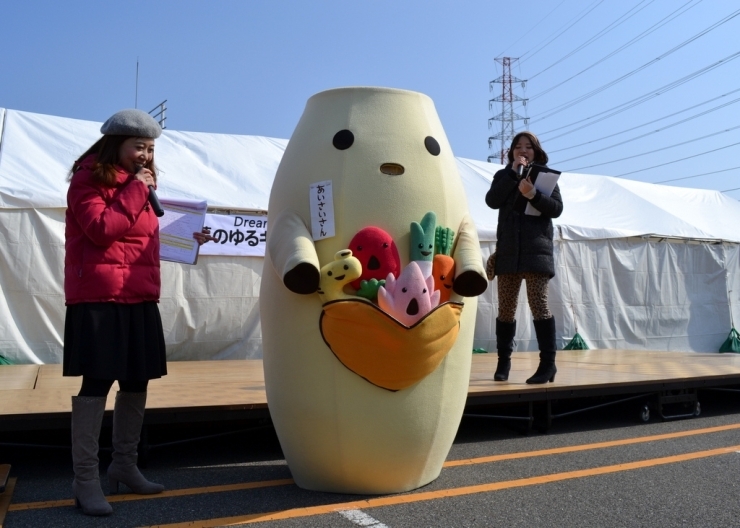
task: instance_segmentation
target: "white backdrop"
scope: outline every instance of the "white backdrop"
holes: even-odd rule
[[[591,348],[716,352],[727,336],[731,327],[728,290],[732,289],[735,300],[739,289],[737,268],[740,248],[737,244],[690,243],[686,241],[648,240],[635,238],[585,241],[557,240],[555,244],[556,276],[551,282],[549,294],[551,310],[557,321],[557,332],[563,346],[578,331]],[[479,301],[476,329],[476,346],[495,351],[495,316],[498,302],[495,279],[493,285]],[[537,345],[525,293],[522,287],[517,312],[518,327],[517,332],[518,350],[537,350]],[[737,301],[733,300],[734,321],[739,321],[740,311]],[[488,255],[493,248],[492,244],[482,250]],[[728,267],[736,271],[728,274]]]
[[[4,209],[0,214],[0,345],[0,354],[17,363],[61,363],[65,312],[63,284],[64,246],[64,209]],[[160,305],[169,360],[261,357],[261,339],[258,298],[263,257],[200,256],[195,266],[162,262],[162,293]]]
[[[550,282],[550,305],[557,322],[557,332],[562,346],[578,331],[592,348],[608,348],[716,352],[730,330],[730,296],[734,321],[740,321],[740,275],[738,268],[740,245],[731,243],[644,240],[639,238],[572,241],[556,238],[556,277]],[[201,256],[196,266],[162,262],[163,289],[160,307],[170,360],[261,358],[261,336],[258,301],[263,258],[257,257]],[[63,238],[64,209],[23,210],[2,211],[0,234],[0,353],[15,362],[61,363],[64,312],[62,277],[64,253]],[[479,300],[474,346],[495,351],[495,319],[498,301],[495,280]],[[537,350],[537,345],[524,289],[519,297],[517,350]],[[487,258],[496,243],[481,242],[482,255]]]
[[[717,192],[654,185],[594,175],[563,174],[560,184],[565,206],[563,216],[556,220],[556,276],[551,283],[550,300],[562,346],[578,330],[591,347],[716,352],[730,330],[731,320],[740,325],[740,203]],[[63,274],[66,173],[72,161],[99,136],[99,123],[0,109],[0,354],[20,363],[59,363],[61,359],[64,313]],[[170,360],[262,357],[258,297],[263,259],[259,257],[201,256],[196,266],[163,262],[161,310]],[[269,138],[167,131],[157,141],[157,162],[162,169],[159,192],[163,197],[207,199],[210,206],[223,210],[266,211],[272,179],[287,141]],[[498,165],[458,158],[458,166],[481,242],[484,260],[495,247],[496,212],[488,209],[483,200]],[[495,351],[496,282],[479,300],[475,346]],[[537,350],[524,290],[518,308],[518,350]]]

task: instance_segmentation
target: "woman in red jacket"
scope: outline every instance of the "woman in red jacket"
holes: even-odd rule
[[[79,395],[72,398],[72,448],[74,472],[73,490],[77,504],[87,515],[106,515],[113,512],[100,487],[98,464],[98,440],[108,392],[116,379],[119,384],[113,415],[112,462],[107,471],[111,492],[118,491],[119,481],[138,494],[161,493],[165,487],[146,480],[137,468],[137,452],[146,401],[148,380],[166,375],[166,359],[163,329],[157,303],[160,295],[159,223],[148,202],[150,185],[156,187],[157,172],[154,163],[154,139],[161,135],[160,125],[145,112],[131,109],[117,112],[101,126],[102,137],[74,162],[71,170],[66,213],[65,296],[67,308],[65,324],[63,370],[65,376],[83,376]],[[193,233],[200,244],[211,238],[206,234]]]

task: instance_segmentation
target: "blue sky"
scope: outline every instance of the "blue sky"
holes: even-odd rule
[[[136,65],[139,61],[138,107],[147,111],[167,99],[169,129],[289,138],[308,97],[319,91],[340,86],[363,85],[387,86],[424,92],[433,99],[456,156],[484,160],[490,155],[488,119],[501,111],[498,105],[489,111],[489,100],[500,94],[501,84],[490,93],[488,83],[503,73],[494,57],[519,57],[511,73],[527,83],[514,85],[516,95],[530,99],[525,107],[517,105],[516,112],[531,118],[526,127],[539,135],[554,168],[651,182],[724,191],[740,188],[740,125],[740,4],[735,0],[533,0],[527,2],[403,0],[297,2],[272,0],[127,2],[6,0],[0,4],[2,62],[0,66],[0,107],[102,122],[120,108],[133,107],[136,99]],[[725,194],[740,199],[740,189]]]

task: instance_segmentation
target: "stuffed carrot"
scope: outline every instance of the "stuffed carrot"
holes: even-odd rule
[[[454,259],[450,256],[452,251],[454,237],[454,233],[451,229],[438,226],[435,231],[435,254],[433,258],[432,274],[434,279],[435,289],[440,291],[440,304],[444,302],[449,301],[452,290],[455,268],[455,264]]]

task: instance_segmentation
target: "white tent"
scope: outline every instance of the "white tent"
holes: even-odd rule
[[[716,351],[740,313],[738,264],[740,243],[740,203],[717,192],[654,185],[602,176],[562,174],[560,185],[566,208],[556,223],[556,276],[551,283],[550,298],[560,337],[568,340],[577,330],[592,347],[673,350]],[[61,361],[64,312],[62,284],[67,173],[73,160],[98,138],[100,123],[0,109],[0,353],[16,362],[56,363]],[[162,313],[169,356],[171,360],[261,357],[258,299],[262,258],[202,256],[194,267],[163,262]],[[288,140],[249,136],[165,131],[157,143],[157,163],[161,170],[158,194],[163,197],[205,199],[212,209],[266,211],[271,183]],[[467,192],[471,213],[478,229],[485,258],[495,248],[496,214],[483,201],[498,165],[458,158],[458,166]],[[475,346],[495,350],[496,287],[486,292],[479,303]],[[520,322],[518,350],[536,350],[526,299],[522,291],[517,317]]]

